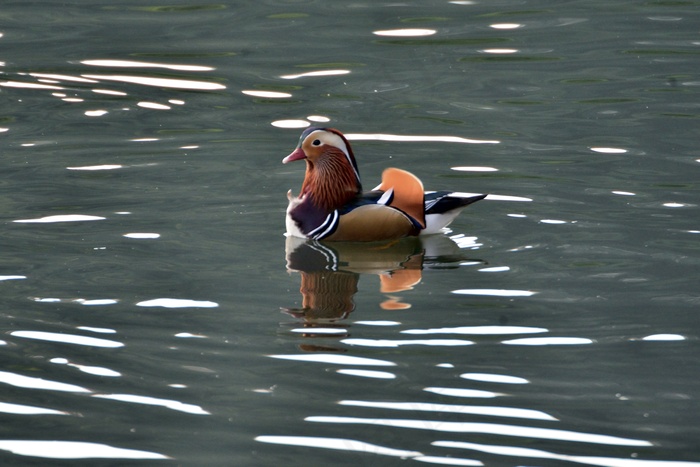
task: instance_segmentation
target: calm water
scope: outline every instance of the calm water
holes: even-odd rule
[[[1,10],[0,125],[2,226],[0,268],[3,333],[0,337],[0,463],[4,465],[393,465],[584,465],[613,466],[700,465],[698,312],[700,260],[698,2],[411,1],[407,2],[266,1],[205,4],[193,2],[5,2]],[[280,164],[309,123],[335,126],[351,137],[367,188],[375,185],[383,168],[394,165],[415,172],[428,188],[493,194],[464,213],[444,236],[386,246],[320,245],[287,241],[283,235],[287,189],[299,190],[304,164]]]

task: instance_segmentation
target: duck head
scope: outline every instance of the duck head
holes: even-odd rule
[[[300,137],[298,145],[294,151],[282,160],[283,164],[298,160],[306,160],[306,173],[299,198],[310,197],[316,205],[330,211],[339,208],[358,195],[362,190],[358,168],[350,145],[345,137],[337,130],[330,128],[317,128],[313,127],[305,130]]]

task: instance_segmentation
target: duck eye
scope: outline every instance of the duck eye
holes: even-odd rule
[[[319,146],[321,145],[321,141],[317,139],[315,139],[312,143],[313,146]]]

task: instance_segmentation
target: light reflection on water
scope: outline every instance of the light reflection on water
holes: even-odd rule
[[[352,72],[349,70],[340,69],[336,70],[322,70],[307,72],[297,74],[283,75],[279,78],[286,79],[294,79],[310,77],[320,77],[331,76],[346,75]]]
[[[119,377],[123,375],[119,372],[115,371],[108,368],[93,366],[84,365],[70,362],[68,359],[56,357],[49,360],[50,363],[65,365],[75,368],[85,373],[94,375],[110,377]]]
[[[113,348],[124,347],[123,343],[105,339],[96,338],[85,336],[44,332],[38,331],[12,331],[10,335],[17,337],[54,342],[59,342],[96,347],[109,348]]]
[[[114,67],[137,68],[159,68],[183,71],[212,71],[216,69],[209,66],[160,63],[123,60],[83,60],[79,63],[90,66],[100,66],[114,68]]]
[[[211,414],[199,406],[192,404],[183,403],[179,401],[162,399],[153,397],[128,394],[95,394],[93,397],[124,402],[164,407],[176,411],[198,415],[209,415]]]
[[[524,418],[538,420],[547,420],[556,421],[556,419],[550,415],[540,411],[535,410],[510,407],[490,406],[472,406],[448,404],[421,403],[419,402],[402,402],[398,403],[388,402],[358,401],[344,400],[339,402],[339,405],[361,407],[383,408],[384,409],[408,411],[441,412],[479,415],[497,417]]]
[[[39,218],[31,219],[20,219],[12,221],[18,223],[46,223],[69,222],[77,222],[92,221],[103,220],[106,218],[99,216],[88,215],[78,214],[68,214],[64,215],[60,215],[48,216]]]
[[[69,412],[60,411],[46,408],[23,405],[17,404],[6,403],[2,402],[4,403],[0,403],[0,412],[5,413],[27,415],[69,415]]]
[[[383,259],[377,255],[363,256],[371,247],[354,252],[351,247],[287,239],[287,268],[300,273],[305,307],[294,311],[293,315],[304,320],[305,327],[291,330],[307,338],[338,336],[340,343],[351,347],[391,349],[406,346],[453,347],[479,345],[479,342],[461,339],[388,339],[348,338],[351,324],[398,326],[399,322],[351,322],[348,318],[354,309],[353,298],[358,289],[357,284],[362,276],[394,274],[414,268],[421,272],[425,263],[438,268],[441,263],[453,263],[456,255],[463,265],[479,265],[482,261],[466,261],[466,250],[445,237],[437,237],[424,244],[416,239],[410,248],[400,245],[382,246]],[[540,410],[505,403],[501,405],[460,405],[425,401],[405,402],[362,400],[340,400],[339,406],[381,410],[385,415],[372,417],[308,415],[305,422],[328,424],[381,426],[392,429],[426,430],[432,432],[466,433],[609,446],[649,447],[654,444],[648,440],[548,427],[506,423],[456,422],[446,420],[398,419],[388,416],[387,411],[425,412],[557,422],[561,419]],[[477,460],[409,453],[386,446],[366,445],[352,439],[261,435],[256,438],[258,442],[341,450],[363,449],[376,454],[395,455],[429,463],[456,465],[484,465]],[[397,379],[397,372],[376,371],[357,367],[382,365],[397,366],[396,362],[354,357],[342,354],[319,353],[329,348],[327,341],[324,346],[302,345],[305,350],[318,353],[290,355],[270,355],[274,358],[348,366],[337,370],[338,374],[380,381]],[[515,375],[469,372],[458,375],[461,379],[480,384],[510,385],[512,390],[499,392],[467,387],[424,387],[424,393],[456,398],[478,400],[516,397],[519,392],[515,386],[532,384],[526,379]],[[604,466],[628,465],[626,458],[567,455],[529,448],[510,447],[505,443],[491,446],[471,443],[436,440],[431,443],[435,447],[455,448],[528,458],[552,459]],[[505,336],[552,333],[546,328],[504,325],[500,326],[466,326],[423,329],[399,329],[396,336],[444,334],[482,336]],[[564,346],[594,344],[594,339],[548,335],[539,337],[519,337],[502,340],[499,344],[509,346]],[[518,299],[527,299],[536,295],[535,291],[507,289],[458,289],[455,294]],[[419,273],[408,285],[396,287],[396,291],[411,290],[422,280]],[[674,340],[683,337],[670,335],[646,336],[645,340]],[[335,274],[343,276],[354,285],[349,286],[329,280]],[[319,273],[324,285],[322,290],[309,284],[317,280],[309,277]],[[502,273],[510,271],[510,267],[480,268]],[[431,247],[431,241],[445,242],[441,248]],[[428,250],[433,252],[429,264],[425,255]],[[439,364],[444,368],[455,368],[450,364]],[[334,327],[323,327],[324,323],[333,323]],[[321,314],[318,308],[319,303],[323,304]]]
[[[420,452],[395,449],[355,440],[338,438],[310,437],[294,436],[270,436],[262,435],[255,438],[258,442],[281,444],[295,446],[300,446],[350,451],[356,451],[381,455],[393,456],[402,458],[420,456]]]
[[[340,343],[351,346],[391,349],[406,346],[461,346],[474,345],[478,342],[461,339],[387,339],[347,338],[352,322],[343,323],[354,309],[353,299],[360,276],[395,274],[414,268],[422,269],[425,251],[431,248],[416,240],[406,245],[363,249],[358,252],[345,245],[326,245],[287,238],[287,267],[301,274],[305,308],[295,311],[294,315],[304,319],[305,327],[291,330],[305,337],[338,336]],[[544,427],[471,422],[310,415],[304,419],[308,422],[351,425],[358,424],[439,432],[469,433],[592,444],[642,447],[653,446],[646,440]],[[476,416],[539,420],[558,422],[558,418],[539,410],[513,406],[505,402],[501,405],[461,405],[430,402],[405,402],[342,400],[337,403],[342,406],[393,411],[451,413]],[[386,446],[367,445],[356,440],[335,438],[261,435],[255,439],[260,442],[354,451],[360,449],[377,454],[408,456],[420,461],[440,464],[461,465],[459,459],[396,451]],[[395,362],[355,357],[341,354],[308,353],[292,355],[269,355],[273,358],[359,367],[335,370],[340,374],[378,380],[396,380],[396,373],[363,369],[362,366],[396,366]],[[443,334],[485,336],[505,336],[549,333],[549,329],[517,326],[462,326],[453,328],[403,329],[397,335],[426,335]],[[424,392],[450,397],[473,399],[499,399],[506,401],[519,392],[514,388],[508,392],[497,392],[465,387],[425,387]],[[524,337],[503,340],[500,344],[532,346],[593,344],[592,339],[573,337],[546,336],[542,337]],[[481,449],[506,455],[524,449],[525,456],[595,463],[594,457],[571,456],[524,448],[492,446]],[[527,379],[512,375],[481,373],[464,373],[459,375],[463,380],[514,386],[530,384]],[[535,291],[495,289],[460,289],[452,293],[526,299],[535,295]],[[444,261],[452,262],[461,252],[456,242],[447,254],[444,247],[450,244],[447,237],[437,237],[443,243],[442,255],[432,256],[430,264],[434,267]],[[433,441],[432,446],[470,449],[477,444],[441,441]],[[615,465],[626,460],[614,458],[600,458],[600,465]],[[350,280],[352,287],[329,279],[334,273]],[[396,287],[396,291],[412,289],[421,279],[419,274],[409,285]],[[323,289],[309,285],[310,281],[319,284],[315,274],[322,276]],[[479,461],[462,459],[468,465],[482,465]],[[398,322],[378,322],[385,326],[397,326]],[[466,261],[463,250],[461,261],[466,264],[481,264]],[[305,350],[315,350],[313,345],[304,345]],[[507,272],[510,268],[500,267],[497,272]],[[372,322],[358,321],[353,324],[376,324]],[[333,323],[335,327],[323,327],[323,323]],[[375,252],[370,256],[362,256],[368,250]],[[376,255],[377,250],[382,250],[383,258]],[[658,340],[673,340],[661,335]],[[327,344],[316,352],[328,349]]]
[[[382,371],[378,371],[359,369],[338,369],[337,373],[346,375],[362,377],[366,378],[389,379],[395,379],[396,375],[393,373]]]
[[[0,371],[0,383],[8,384],[15,387],[59,391],[85,393],[90,393],[91,391],[85,388],[75,385],[54,381],[46,380],[42,378],[30,377],[4,371]]]
[[[450,465],[483,465],[498,455],[501,462],[570,462],[603,466],[699,465],[672,460],[697,458],[693,357],[697,220],[692,171],[698,167],[691,123],[697,119],[692,59],[698,44],[683,37],[689,15],[677,1],[609,10],[605,4],[575,9],[454,1],[431,6],[431,16],[399,4],[335,6],[288,2],[282,12],[213,6],[106,7],[110,17],[149,20],[148,36],[103,38],[104,30],[123,31],[124,23],[96,23],[74,9],[70,18],[47,6],[53,29],[15,23],[0,35],[8,55],[1,63],[0,88],[7,101],[0,128],[4,143],[3,207],[6,219],[2,261],[5,332],[0,343],[6,365],[0,372],[4,433],[0,450],[34,458],[168,460],[195,465],[273,465],[294,458],[298,465],[330,464],[319,448],[345,452],[334,463],[374,462],[372,455]],[[432,186],[490,191],[482,213],[458,221],[452,234],[377,252],[316,244],[287,247],[288,278],[280,261],[284,187],[297,177],[276,164],[298,129],[317,124],[346,128],[370,174],[387,163],[421,171]]]
[[[500,144],[499,140],[482,140],[451,136],[419,135],[406,135],[384,134],[361,134],[349,133],[345,135],[348,140],[353,141],[378,141],[401,142],[436,142],[455,143],[478,144]]]
[[[158,453],[138,450],[119,448],[103,444],[71,441],[58,441],[0,440],[0,450],[5,450],[23,456],[28,456],[52,459],[147,459],[153,460],[170,459],[169,457]]]
[[[623,458],[588,456],[581,456],[561,454],[542,450],[522,447],[486,445],[474,443],[447,441],[438,441],[431,443],[436,446],[489,453],[518,458],[518,460],[534,458],[545,459],[552,459],[583,464],[610,467],[662,467],[666,466],[683,467],[695,467],[700,464],[693,462],[683,462],[659,461]]]
[[[268,357],[279,359],[307,362],[326,363],[342,365],[383,366],[395,366],[396,364],[390,361],[343,355],[331,354],[322,354],[318,353],[316,354],[277,355],[271,355]]]
[[[353,339],[344,339],[340,342],[351,346],[372,347],[393,348],[403,346],[419,345],[428,346],[440,346],[449,347],[473,345],[475,343],[467,340],[455,339],[429,339],[411,340],[403,339],[399,340],[383,339],[362,339],[357,338]]]
[[[435,394],[453,397],[468,398],[494,398],[507,395],[506,394],[489,391],[473,389],[463,388],[430,387],[427,387],[422,390]]]
[[[465,373],[460,375],[460,379],[461,378],[477,381],[486,382],[492,382],[506,384],[527,384],[530,382],[526,379],[514,376],[493,374],[477,373]]]
[[[311,416],[304,419],[310,422],[336,424],[352,424],[375,425],[396,428],[404,428],[442,432],[471,433],[481,433],[495,435],[574,442],[598,444],[617,446],[635,446],[639,447],[652,446],[650,442],[644,440],[619,437],[546,428],[487,423],[455,422],[440,420],[384,419],[349,417]]]

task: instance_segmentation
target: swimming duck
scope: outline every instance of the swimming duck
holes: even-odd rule
[[[397,168],[388,168],[383,172],[381,184],[370,192],[363,192],[358,167],[351,146],[343,134],[336,129],[311,127],[304,131],[295,150],[282,160],[283,164],[298,160],[306,160],[306,172],[299,196],[295,197],[290,189],[287,194],[289,202],[286,217],[287,235],[317,240],[338,241],[379,241],[419,235],[436,234],[452,222],[463,208],[486,197],[487,195],[463,196],[449,191],[425,192],[422,183],[415,175]]]

